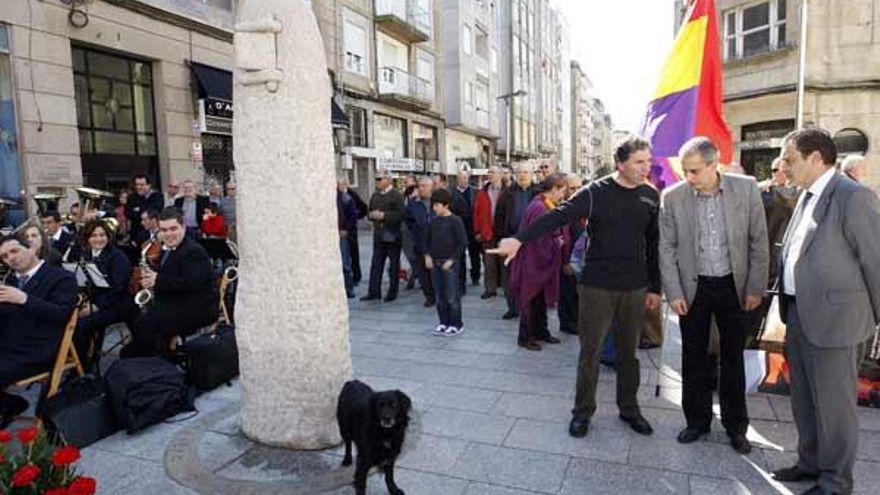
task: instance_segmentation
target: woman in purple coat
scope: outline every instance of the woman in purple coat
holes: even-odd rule
[[[547,309],[556,306],[559,294],[559,277],[562,264],[562,248],[565,241],[564,231],[556,230],[537,240],[523,246],[512,263],[510,271],[510,287],[515,296],[520,314],[518,344],[526,349],[538,351],[542,348],[541,341],[548,343],[557,343],[561,341],[549,333],[547,321]],[[566,188],[565,174],[555,173],[546,178],[542,184],[543,192],[535,196],[525,210],[519,229],[521,231],[547,212],[552,210],[565,198]]]

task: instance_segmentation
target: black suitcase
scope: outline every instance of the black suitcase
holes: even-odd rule
[[[185,342],[179,349],[189,385],[193,386],[200,390],[211,390],[225,383],[231,386],[231,380],[239,375],[239,358],[235,338],[234,327],[230,325],[219,325],[214,332],[200,335]]]
[[[192,395],[185,383],[185,377],[182,371],[165,359],[157,357],[142,357],[121,359],[117,360],[107,369],[104,378],[114,416],[121,427],[131,434],[181,413],[195,410]]]
[[[40,405],[40,415],[50,433],[56,434],[68,444],[82,449],[120,430],[113,414],[106,388],[102,379],[94,376],[85,376],[66,383],[57,394],[42,401]]]

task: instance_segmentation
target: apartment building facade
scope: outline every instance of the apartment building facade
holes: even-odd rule
[[[227,179],[233,175],[231,125],[231,88],[233,0],[215,0],[184,2],[169,0],[94,0],[84,8],[76,2],[4,0],[0,15],[0,157],[3,173],[0,182],[0,196],[14,202],[4,223],[15,223],[36,211],[31,196],[37,192],[62,195],[61,209],[78,200],[73,189],[84,185],[114,192],[128,186],[133,173],[147,173],[158,187],[170,180],[194,179],[202,183],[206,178]]]
[[[761,178],[766,177],[773,159],[778,156],[782,137],[796,127],[796,115],[798,62],[801,31],[801,0],[718,0],[717,5],[724,62],[724,107],[735,145],[735,158],[747,172]],[[808,0],[805,83],[804,125],[820,126],[832,133],[842,155],[853,153],[866,155],[873,164],[869,169],[867,182],[873,188],[880,186],[880,84],[876,76],[880,62],[880,0]]]
[[[312,6],[324,41],[328,68],[331,73],[335,95],[334,100],[348,116],[348,128],[336,130],[337,167],[347,175],[352,186],[366,194],[372,190],[372,181],[378,168],[401,174],[416,173],[443,173],[442,164],[445,160],[444,105],[444,64],[442,18],[439,0],[312,0]]]
[[[493,0],[442,0],[444,43],[444,63],[445,133],[446,148],[445,163],[446,173],[452,174],[465,167],[473,174],[482,175],[494,161],[494,144],[499,134],[498,108],[496,104],[499,88],[498,39],[498,11]]]
[[[570,65],[571,111],[571,163],[572,171],[582,177],[592,177],[594,168],[592,157],[594,153],[593,146],[593,136],[594,132],[592,114],[592,100],[591,96],[593,89],[592,82],[576,61],[572,61]]]

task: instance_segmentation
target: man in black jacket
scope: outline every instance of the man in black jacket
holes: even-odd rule
[[[49,239],[51,246],[63,256],[74,242],[74,236],[70,233],[62,226],[60,213],[57,211],[49,211],[42,220],[44,230],[45,230]]]
[[[359,242],[358,233],[358,228],[356,227],[349,232],[349,240],[352,263],[352,282],[356,287],[362,279],[362,270],[360,262]],[[368,210],[368,206],[358,194],[355,190],[350,187],[347,180],[344,180],[346,187],[346,191],[354,201],[357,209],[357,219],[360,220],[367,216]]]
[[[496,205],[493,227],[493,238],[499,240],[516,235],[524,212],[529,203],[538,192],[539,186],[532,183],[533,179],[531,167],[524,163],[515,166],[516,170],[515,180],[501,194]],[[508,277],[504,276],[503,281],[508,310],[501,318],[510,320],[518,317],[515,300],[507,285]]]
[[[196,187],[193,181],[189,180],[183,182],[184,196],[176,199],[174,205],[182,213],[184,222],[185,232],[188,237],[195,238],[199,238],[201,221],[210,202],[208,196],[198,195]]]
[[[126,207],[126,216],[131,223],[130,230],[130,238],[133,240],[139,238],[144,229],[140,221],[142,213],[150,210],[161,211],[164,207],[164,199],[160,193],[152,190],[151,182],[148,176],[143,174],[138,174],[133,177],[133,181],[134,194],[130,195]]]
[[[57,352],[64,327],[75,306],[77,298],[77,284],[73,275],[61,268],[52,266],[39,259],[25,241],[9,236],[0,240],[0,260],[9,266],[16,276],[10,278],[11,286],[0,286],[0,429],[26,409],[28,404],[24,399],[1,391],[17,381],[50,368]]]
[[[164,244],[158,272],[148,272],[141,277],[141,285],[146,289],[152,289],[154,299],[146,313],[142,314],[135,325],[133,342],[123,350],[124,357],[168,355],[168,339],[173,336],[185,336],[213,323],[218,317],[219,300],[210,258],[202,246],[196,241],[185,235],[183,215],[175,208],[166,208],[159,217],[159,231]]]
[[[361,301],[379,300],[381,293],[381,282],[386,258],[390,259],[389,274],[389,288],[384,301],[389,302],[396,299],[399,287],[399,277],[401,246],[401,226],[404,216],[404,200],[402,194],[393,186],[390,173],[386,171],[378,171],[376,177],[376,190],[370,199],[368,219],[374,224],[373,248],[368,293]]]
[[[458,173],[456,181],[457,185],[449,190],[452,195],[452,212],[461,219],[466,227],[467,239],[467,253],[470,258],[470,276],[473,285],[479,285],[480,279],[482,249],[480,243],[476,241],[473,226],[473,212],[477,191],[469,182],[469,172],[463,167]],[[466,256],[463,252],[460,262],[459,275],[461,294],[464,295],[467,276],[466,263]]]

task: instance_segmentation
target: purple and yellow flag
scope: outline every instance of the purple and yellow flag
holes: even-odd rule
[[[671,53],[661,73],[659,85],[648,107],[640,132],[652,143],[654,159],[651,176],[652,181],[661,189],[680,180],[681,176],[677,160],[679,148],[688,140],[696,136],[707,136],[719,147],[721,163],[729,163],[732,157],[732,140],[722,112],[722,69],[716,12],[713,0],[692,0],[683,24],[677,36]]]

